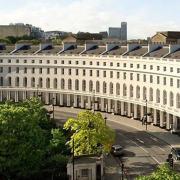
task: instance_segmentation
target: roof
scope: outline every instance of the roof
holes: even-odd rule
[[[180,31],[165,31],[161,32],[157,32],[168,38],[173,39],[180,39]]]

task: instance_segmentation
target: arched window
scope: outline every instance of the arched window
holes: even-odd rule
[[[12,85],[12,81],[11,77],[8,77],[8,83],[7,81],[8,86],[11,86]]]
[[[170,92],[170,106],[172,107],[174,104],[174,96],[172,92]]]
[[[160,90],[158,88],[156,91],[156,103],[160,103]]]
[[[109,85],[110,90],[110,94],[113,94],[113,83],[111,81]]]
[[[39,84],[38,82],[40,88],[44,87],[43,86],[43,80],[40,76],[39,80]]]
[[[143,100],[146,100],[147,98],[147,88],[145,87],[143,87]]]
[[[89,82],[89,91],[92,92],[93,90],[93,83],[91,79]]]
[[[140,98],[140,87],[138,85],[136,88],[136,98]]]
[[[46,81],[46,88],[50,88],[50,78],[47,78]]]
[[[23,87],[27,87],[27,77],[24,77],[23,80]]]
[[[107,93],[107,85],[105,81],[103,83],[103,93]]]
[[[75,81],[75,90],[79,90],[79,80],[77,78]]]
[[[53,86],[55,90],[56,88],[57,90],[57,78],[54,78]]]
[[[133,97],[133,87],[134,86],[130,85],[130,97]]]
[[[86,91],[86,81],[84,80],[82,80],[82,91]]]
[[[153,88],[150,88],[149,93],[149,101],[153,101]]]
[[[72,80],[70,79],[68,79],[68,90],[72,90]]]
[[[65,81],[62,77],[61,82],[61,88],[62,90],[65,89]]]
[[[15,86],[18,87],[19,87],[19,77],[16,77],[15,80]]]
[[[33,76],[31,79],[31,87],[35,87],[35,78]]]
[[[178,93],[176,97],[176,108],[180,108],[180,94]]]
[[[164,89],[163,94],[163,105],[166,105],[167,103],[167,93]]]
[[[3,77],[0,77],[0,86],[3,86],[4,82]]]
[[[116,95],[120,95],[120,84],[118,83],[116,83]]]
[[[127,96],[127,88],[126,84],[123,84],[123,96]]]
[[[99,81],[96,81],[96,92],[100,92],[100,85]]]

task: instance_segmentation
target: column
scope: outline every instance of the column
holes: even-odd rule
[[[141,105],[140,109],[141,107],[141,118],[139,119],[143,119],[142,118],[145,114],[144,110],[144,106]]]
[[[85,105],[84,96],[81,96],[81,108],[85,108]]]
[[[11,96],[10,98],[10,91],[7,91],[7,100],[10,100]]]
[[[99,104],[98,99],[97,97],[93,98],[95,99],[95,103],[94,106],[95,110],[98,110],[98,102]]]
[[[87,109],[91,109],[92,108],[91,105],[91,96],[88,96],[88,102]]]
[[[69,108],[70,104],[70,94],[67,94],[67,105]]]
[[[108,105],[107,112],[111,112],[111,99],[108,99]]]
[[[128,103],[128,109],[127,116],[130,117],[131,117],[131,103]]]
[[[77,107],[77,95],[74,95],[74,107]]]
[[[101,98],[101,111],[104,112],[105,111],[104,102],[104,98]]]
[[[64,104],[64,99],[63,101],[64,95],[62,94],[60,94],[60,106],[63,106]]]
[[[156,125],[157,125],[157,110],[156,109],[152,110],[154,111],[153,116],[153,124]]]
[[[45,104],[49,104],[50,103],[49,100],[49,93],[46,93],[45,96]]]
[[[25,95],[27,95],[25,90],[24,92],[23,90],[23,100],[24,100],[28,99],[26,98],[27,96]]]
[[[177,130],[177,117],[173,115],[173,132],[176,132]]]
[[[160,127],[163,127],[164,125],[164,112],[162,111],[160,111]]]
[[[56,93],[53,93],[52,97],[54,98],[53,101],[54,105],[57,105],[57,98]]]
[[[3,100],[3,93],[4,92],[0,91],[0,102],[4,101]]]
[[[123,117],[124,113],[124,102],[121,102],[121,114]]]
[[[139,118],[137,116],[137,104],[134,104],[134,119],[135,119]]]
[[[170,117],[169,113],[166,113],[166,129],[169,130],[170,128]]]
[[[15,91],[15,102],[18,102],[18,98],[19,100],[18,95],[19,95],[17,91]]]
[[[117,100],[114,100],[114,113],[117,114],[118,112]]]

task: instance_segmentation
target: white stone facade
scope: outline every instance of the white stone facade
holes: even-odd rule
[[[147,100],[147,111],[152,114],[153,123],[168,130],[172,129],[175,132],[180,131],[180,59],[157,58],[136,56],[81,55],[44,55],[40,54],[32,55],[0,55],[0,101],[9,100],[11,99],[17,102],[33,96],[41,95],[41,100],[46,104],[51,104],[54,96],[54,104],[62,106],[69,106],[90,109],[93,107],[97,110],[112,112],[116,114],[124,115],[138,119],[142,119],[146,111],[146,98]],[[95,105],[91,105],[94,100]]]

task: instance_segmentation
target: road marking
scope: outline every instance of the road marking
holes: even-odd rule
[[[165,152],[167,152],[165,150],[160,147],[158,148],[160,149]]]
[[[151,139],[157,142],[158,142],[157,138],[153,137],[150,137]]]
[[[131,142],[132,142],[137,146],[147,153],[149,153],[147,150],[137,144],[135,141],[131,140]]]
[[[151,156],[154,160],[155,161],[159,164],[163,164],[161,163],[153,156]]]
[[[144,141],[140,140],[141,139],[136,138],[139,142],[144,144]]]

